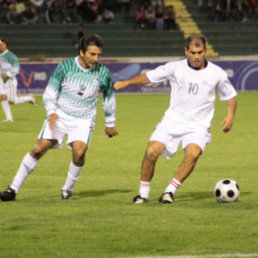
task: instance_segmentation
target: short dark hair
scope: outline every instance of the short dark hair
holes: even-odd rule
[[[7,48],[9,44],[7,40],[2,38],[0,38],[0,42],[4,42],[7,46]]]
[[[191,44],[194,43],[195,46],[198,47],[201,45],[205,46],[204,47],[205,50],[206,48],[206,40],[204,36],[196,34],[189,36],[186,40],[186,44],[185,48],[188,50]]]
[[[102,39],[99,35],[95,34],[90,34],[90,35],[82,37],[79,42],[78,47],[78,52],[82,51],[84,54],[87,50],[88,46],[96,46],[103,49],[104,43]]]

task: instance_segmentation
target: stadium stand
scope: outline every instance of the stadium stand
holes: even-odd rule
[[[187,0],[164,0],[164,4],[167,6],[173,3],[176,13],[176,20],[178,24],[178,29],[170,31],[164,30],[149,30],[147,29],[140,31],[135,30],[135,16],[138,5],[136,0],[129,13],[125,14],[116,14],[115,19],[108,23],[103,21],[96,23],[84,23],[86,33],[97,33],[101,35],[105,42],[105,49],[103,53],[103,57],[141,57],[164,56],[183,56],[184,38],[193,32],[200,33],[207,37],[209,45],[210,56],[225,55],[247,55],[258,54],[258,21],[238,22],[222,22],[208,21],[207,19],[209,8],[199,6],[194,2]],[[39,14],[39,18],[37,24],[23,25],[9,25],[6,21],[6,9],[1,7],[0,10],[0,32],[1,36],[7,38],[10,42],[10,47],[20,58],[29,58],[35,56],[43,56],[53,58],[74,56],[76,52],[76,29],[81,22],[64,24],[60,23],[47,24],[45,18],[44,12]],[[186,10],[183,13],[182,8]]]
[[[184,4],[191,14],[191,15],[199,28],[201,33],[207,38],[209,42],[213,47],[214,50],[222,56],[225,55],[229,56],[238,55],[258,55],[258,21],[253,20],[243,21],[231,21],[233,20],[225,21],[210,21],[210,7],[205,1],[202,6],[199,6],[195,3],[193,1],[183,0]]]

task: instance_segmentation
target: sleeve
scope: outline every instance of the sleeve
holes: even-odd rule
[[[103,100],[102,105],[104,112],[106,127],[115,127],[115,124],[116,100],[113,85],[111,77],[109,70],[108,72],[105,78],[104,77],[104,82],[101,88],[103,95]]]
[[[219,95],[219,97],[221,101],[225,101],[230,99],[236,96],[237,94],[236,90],[234,88],[228,78],[226,72],[222,71],[221,72],[221,78],[217,87],[217,91]]]
[[[52,115],[50,114],[56,113],[56,109],[57,109],[56,103],[61,87],[64,77],[65,73],[63,68],[62,63],[58,65],[52,74],[47,85],[43,95],[43,102],[45,106],[47,114],[47,116]]]
[[[8,63],[9,62],[11,66],[10,69],[8,69],[7,73],[6,71],[7,76],[11,78],[16,76],[19,72],[20,70],[20,66],[18,58],[13,54],[11,54],[8,59]]]
[[[171,62],[170,63],[166,63],[168,64],[158,66],[157,68],[146,73],[147,76],[151,83],[157,83],[172,79],[173,73],[173,66]]]

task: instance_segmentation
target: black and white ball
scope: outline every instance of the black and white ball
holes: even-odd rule
[[[239,187],[236,181],[232,179],[223,179],[219,181],[218,181],[215,186],[214,193],[217,200],[217,201],[222,202],[233,202],[238,200],[240,193]]]

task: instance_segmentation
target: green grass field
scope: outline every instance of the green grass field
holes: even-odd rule
[[[104,118],[100,100],[94,133],[86,157],[86,165],[74,190],[73,201],[60,201],[60,191],[65,181],[72,153],[65,147],[60,150],[50,150],[42,159],[35,170],[26,181],[15,202],[7,203],[0,202],[0,257],[113,257],[199,255],[213,257],[258,257],[258,182],[257,178],[258,166],[258,91],[250,93],[239,93],[237,114],[232,132],[223,135],[219,124],[227,112],[226,102],[217,101],[215,115],[211,129],[213,140],[201,157],[193,173],[184,183],[176,194],[174,205],[161,205],[157,200],[171,179],[175,170],[184,157],[182,149],[170,160],[160,157],[156,167],[156,172],[153,179],[149,202],[143,205],[133,205],[132,198],[138,193],[141,161],[151,133],[155,125],[161,118],[169,104],[169,94],[147,95],[117,95],[117,128],[120,136],[110,139],[104,135]],[[3,190],[10,184],[23,157],[31,148],[35,142],[45,116],[45,111],[40,97],[38,97],[39,106],[35,108],[27,103],[12,107],[15,123],[0,123],[0,190]],[[216,182],[223,178],[234,178],[239,184],[241,192],[239,200],[234,203],[217,203],[212,192]],[[4,119],[3,112],[0,112],[0,120]]]

